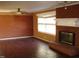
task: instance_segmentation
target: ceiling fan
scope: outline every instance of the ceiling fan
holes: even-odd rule
[[[74,4],[79,3],[79,2],[75,1],[63,1],[60,3],[57,4],[60,5],[64,7],[65,7],[66,10],[67,8],[67,6],[70,5]]]
[[[58,4],[63,5],[71,4],[76,3],[78,2],[76,1],[62,1],[62,2]]]
[[[18,8],[16,13],[19,15],[23,15],[30,14],[30,13],[23,11],[22,12],[20,8]]]

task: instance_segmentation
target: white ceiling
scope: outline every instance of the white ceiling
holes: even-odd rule
[[[29,13],[33,12],[37,12],[38,11],[52,9],[57,7],[55,6],[58,6],[64,2],[62,1],[0,1],[0,11],[8,11],[6,12],[11,11],[17,11],[17,8],[21,8],[21,11],[31,12]]]

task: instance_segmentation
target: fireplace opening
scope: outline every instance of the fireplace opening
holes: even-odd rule
[[[74,45],[75,41],[74,43],[75,35],[73,32],[68,32],[60,31],[59,34],[59,42],[64,44],[73,45]]]

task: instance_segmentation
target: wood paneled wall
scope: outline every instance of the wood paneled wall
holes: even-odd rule
[[[26,36],[34,35],[33,34],[33,17],[31,16],[26,15],[28,16],[25,15],[0,15],[0,38],[13,37]]]
[[[79,18],[79,4],[75,5],[67,6],[67,9],[64,8],[66,7],[57,8],[56,11],[56,17],[59,18]]]

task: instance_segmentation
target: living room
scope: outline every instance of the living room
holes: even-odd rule
[[[77,1],[0,1],[0,57],[3,58],[69,58],[67,57],[75,58],[79,57],[79,2]]]

